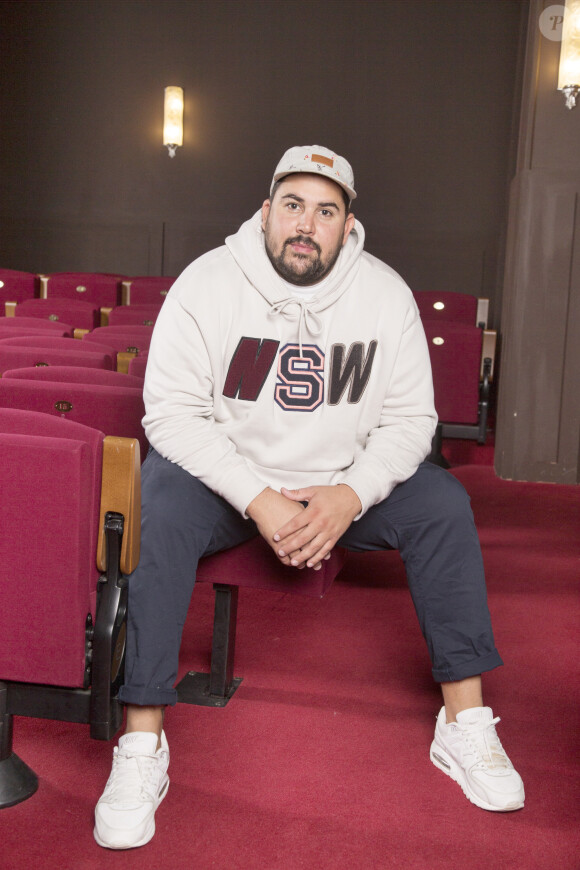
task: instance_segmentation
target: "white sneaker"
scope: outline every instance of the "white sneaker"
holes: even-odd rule
[[[167,773],[169,761],[169,748],[163,731],[161,737],[161,748],[157,750],[157,734],[145,732],[132,732],[120,738],[118,747],[114,749],[112,770],[104,791],[96,806],[94,836],[99,845],[112,849],[126,849],[141,846],[150,841],[155,832],[154,812],[167,792],[169,781]]]
[[[493,811],[512,811],[524,807],[524,788],[522,780],[506,754],[496,733],[495,725],[500,721],[499,717],[493,718],[492,710],[488,707],[471,708],[458,713],[456,722],[447,724],[444,706],[438,714],[434,738],[430,751],[430,758],[435,765],[460,785],[467,798],[480,808]]]

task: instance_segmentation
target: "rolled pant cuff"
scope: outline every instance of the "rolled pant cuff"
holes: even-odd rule
[[[432,669],[433,678],[437,682],[454,682],[469,678],[503,665],[503,662],[496,649],[485,656],[476,658],[464,663],[445,669]]]
[[[124,704],[140,706],[174,706],[177,702],[178,698],[176,689],[166,690],[160,690],[148,688],[132,688],[129,686],[121,686],[119,693],[119,700]]]

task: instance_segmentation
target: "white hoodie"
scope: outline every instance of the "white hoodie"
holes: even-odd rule
[[[244,514],[248,505],[267,485],[274,489],[346,483],[357,493],[364,511],[388,496],[396,484],[409,478],[428,454],[436,424],[428,346],[412,293],[400,277],[381,261],[363,251],[364,231],[358,220],[319,295],[288,297],[288,286],[276,273],[265,252],[260,211],[221,247],[203,255],[186,268],[170,290],[157,321],[150,348],[144,390],[146,413],[143,421],[148,441],[162,456],[183,467]]]

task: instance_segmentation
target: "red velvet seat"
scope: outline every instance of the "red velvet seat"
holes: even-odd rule
[[[87,556],[96,553],[101,474],[103,433],[85,427],[69,426],[40,414],[12,411],[2,406],[0,410],[0,438],[3,460],[0,464],[3,497],[0,506],[3,532],[0,544],[0,562],[3,630],[0,634],[0,674],[2,679],[63,685],[83,685],[85,660],[84,624],[88,613],[95,613],[98,571],[95,559]],[[66,601],[58,601],[54,581],[62,574],[64,558],[71,576],[76,577],[74,589],[67,591]],[[24,606],[28,624],[43,625],[50,613],[51,631],[44,637],[37,631],[25,634],[21,619]],[[79,535],[62,535],[67,526],[79,529]],[[14,547],[16,537],[26,543],[26,547]],[[18,583],[11,582],[11,578],[20,578]],[[34,590],[25,585],[35,584]]]
[[[126,306],[140,304],[154,305],[161,307],[169,290],[176,279],[175,277],[159,276],[137,276],[126,278],[122,281],[122,304]]]
[[[74,329],[72,325],[61,321],[57,322],[41,318],[24,316],[20,315],[17,320],[15,316],[0,318],[0,324],[3,329],[15,329],[15,334],[20,334],[24,330],[31,331],[35,333],[42,332],[56,336],[67,336],[72,337]]]
[[[95,384],[106,386],[113,386],[130,387],[142,390],[143,386],[142,378],[110,370],[79,366],[51,366],[47,367],[25,367],[8,371],[2,376],[6,379],[14,378],[29,380],[33,379],[57,382]]]
[[[16,319],[25,316],[46,319],[57,323],[61,321],[72,325],[74,329],[86,329],[91,330],[100,324],[100,308],[89,301],[52,297],[48,299],[33,299],[25,301],[16,306],[15,313]]]
[[[149,447],[141,422],[145,412],[141,387],[82,382],[60,381],[3,377],[0,381],[0,407],[17,408],[45,413],[100,430],[105,434],[137,439],[140,447],[140,454],[143,459]],[[54,366],[45,370],[50,374]]]
[[[21,328],[15,327],[5,327],[3,319],[0,319],[0,339],[36,335],[42,335],[47,333],[42,328],[26,327]],[[59,330],[52,331],[49,333],[55,337],[66,337],[67,333],[66,330],[61,329]],[[8,319],[13,320],[13,318]]]
[[[479,388],[479,375],[481,359],[482,333],[476,326],[468,326],[452,323],[433,323],[426,321],[424,325],[429,346],[435,393],[435,406],[440,420],[449,423],[477,424],[478,416]]]
[[[33,366],[43,367],[52,365],[61,366],[90,366],[103,369],[112,369],[113,367],[111,351],[88,353],[80,353],[73,351],[44,347],[18,346],[6,346],[0,340],[0,376],[4,376],[7,370]]]
[[[83,338],[90,341],[99,342],[110,345],[120,352],[128,352],[139,353],[149,349],[153,328],[141,325],[128,325],[122,326],[107,326],[98,328],[87,334]]]
[[[295,568],[283,566],[261,536],[258,536],[242,544],[200,560],[196,578],[196,583],[213,583],[215,593],[214,622],[210,670],[209,674],[191,672],[182,679],[177,687],[180,702],[209,706],[225,706],[242,680],[234,675],[238,593],[239,587],[249,587],[284,593],[320,598],[324,596],[344,564],[346,551],[341,548],[333,550],[330,559],[323,562],[319,572],[306,568],[299,571]]]
[[[340,548],[334,550],[329,560],[324,561],[319,571],[308,569],[299,570],[285,566],[280,562],[260,535],[235,547],[202,559],[198,568],[196,582],[223,583],[284,593],[288,593],[321,599],[329,589],[344,563],[345,552]]]
[[[484,298],[479,298],[470,294],[460,292],[416,291],[414,295],[423,321],[427,319],[441,321],[450,321],[483,328],[487,328],[489,300]]]
[[[6,303],[20,303],[27,299],[32,299],[38,296],[39,290],[39,280],[38,275],[24,271],[5,269],[0,269],[0,316],[4,315]]]
[[[130,334],[143,337],[151,337],[153,330],[153,324],[143,324],[131,323],[114,324],[108,324],[92,331],[98,334],[108,335],[109,334]]]
[[[490,386],[493,376],[495,332],[466,324],[425,319],[423,323],[428,343],[432,369],[435,394],[435,406],[439,419],[439,429],[438,434],[440,438],[472,438],[483,444],[486,438]]]
[[[2,495],[0,502],[0,611],[3,625],[0,634],[0,791],[0,808],[25,800],[37,787],[36,775],[12,752],[12,716],[30,716],[90,724],[92,736],[108,740],[120,726],[123,712],[116,698],[124,651],[124,620],[126,609],[126,577],[138,560],[140,513],[138,443],[132,439],[106,438],[102,432],[45,414],[0,408],[0,488]]]
[[[128,372],[130,360],[144,352],[148,351],[153,327],[137,326],[132,328],[128,325],[124,328],[105,326],[83,335],[83,341],[90,344],[101,342],[113,347],[117,353],[116,360],[117,371]]]
[[[108,325],[142,324],[141,325],[153,326],[158,316],[161,307],[157,305],[132,305],[130,306],[119,306],[111,310],[108,315]]]
[[[61,365],[67,364],[67,359],[78,359],[77,365],[94,365],[95,357],[99,357],[103,362],[96,367],[112,369],[116,367],[116,354],[114,348],[103,343],[93,343],[89,345],[75,339],[55,337],[51,335],[42,335],[19,336],[0,340],[0,354],[5,354],[8,349],[20,349],[33,350],[39,360],[47,359],[50,363],[49,354],[62,354],[66,355],[62,360],[54,361]],[[10,366],[13,367],[22,367],[25,363],[20,366]],[[89,363],[89,356],[93,361]],[[71,360],[70,364],[75,365]]]
[[[41,276],[41,283],[40,294],[42,298],[60,297],[87,301],[99,308],[112,308],[120,303],[120,283],[125,276],[100,273],[82,272],[61,272]]]
[[[128,368],[128,373],[133,376],[139,377],[144,379],[147,364],[148,354],[149,353],[145,352],[130,360]]]

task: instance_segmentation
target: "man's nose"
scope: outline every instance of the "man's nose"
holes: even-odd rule
[[[314,232],[315,225],[314,222],[314,217],[312,213],[308,211],[304,211],[300,216],[297,226],[298,230],[305,234],[310,234]]]

